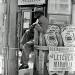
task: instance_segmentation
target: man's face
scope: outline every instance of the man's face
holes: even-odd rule
[[[34,18],[37,18],[37,13],[34,13]]]

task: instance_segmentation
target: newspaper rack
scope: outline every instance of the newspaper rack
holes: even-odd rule
[[[74,61],[75,55],[75,47],[56,47],[52,46],[50,47],[45,45],[45,42],[44,37],[42,33],[38,33],[37,30],[34,29],[34,44],[35,58],[35,64],[36,70],[38,74],[39,75],[47,75],[49,72],[50,71],[61,71],[59,72],[63,71],[63,74],[60,75],[65,75],[64,74],[64,72],[67,71],[73,71],[71,72],[75,71],[75,68],[72,66],[75,66],[74,63],[75,65],[75,59]],[[53,65],[55,64],[52,64],[51,66],[50,62],[57,64],[59,63],[55,63],[57,60],[57,62],[61,62],[61,61],[65,63],[65,60],[69,65],[68,64],[66,68],[66,65],[64,68],[62,64],[62,66],[58,66],[60,65],[54,67]],[[49,66],[48,64],[49,68],[49,71],[47,69],[46,62],[47,56],[48,58],[48,52],[49,54]],[[60,56],[58,55],[62,56],[58,58],[62,58],[60,59],[56,58],[56,57]],[[52,57],[52,54],[56,54],[54,55]],[[51,75],[53,74],[48,74]],[[57,74],[59,75],[61,74]]]

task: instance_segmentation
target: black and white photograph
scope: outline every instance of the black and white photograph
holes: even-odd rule
[[[0,0],[0,75],[75,75],[75,0]]]

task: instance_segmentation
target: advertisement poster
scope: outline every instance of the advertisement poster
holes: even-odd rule
[[[59,27],[54,25],[51,25],[48,27],[47,34],[45,34],[45,36],[46,42],[48,46],[57,46],[58,44],[58,42],[56,34],[57,33],[61,32],[60,31]]]
[[[64,15],[49,15],[49,24],[59,24],[57,25],[66,24],[70,24],[71,22],[71,16],[69,15],[70,16]]]
[[[35,4],[40,5],[41,4],[45,4],[45,0],[18,0],[18,5],[30,5]]]
[[[64,41],[64,46],[70,47],[74,47],[75,45],[75,26],[73,25],[69,25],[71,26],[67,26],[67,27],[63,29],[62,33],[63,43]]]
[[[75,71],[75,48],[73,47],[49,47],[49,71]]]
[[[71,0],[48,0],[48,14],[71,14]]]

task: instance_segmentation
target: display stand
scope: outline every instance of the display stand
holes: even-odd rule
[[[36,71],[38,74],[39,75],[53,75],[51,71],[50,73],[50,69],[51,68],[53,72],[55,74],[56,73],[58,75],[72,75],[75,73],[71,74],[73,73],[70,74],[69,72],[71,71],[72,73],[72,69],[74,73],[74,69],[72,65],[71,67],[71,64],[74,65],[75,61],[74,62],[75,54],[75,48],[73,47],[61,47],[63,46],[59,47],[51,46],[52,47],[46,46],[44,38],[44,35],[42,33],[38,33],[38,31],[36,30],[34,30],[34,49],[36,57],[35,58],[35,63]],[[46,53],[49,52],[49,55],[53,54],[57,57],[57,55],[59,55],[65,58],[64,59],[63,61],[63,58],[62,58],[58,60],[57,59],[57,58],[49,57],[49,61],[51,60],[50,59],[54,61],[51,61],[52,63],[57,62],[61,63],[59,62],[64,63],[62,62],[66,63],[72,63],[68,65],[70,67],[66,67],[66,68],[59,66],[61,67],[57,66],[59,67],[54,67],[53,68],[55,68],[55,70],[53,69],[52,68],[52,65],[50,63],[50,61],[48,65],[49,68],[50,66],[49,71],[48,70],[45,61],[46,63],[47,55]],[[71,57],[73,58],[73,60],[70,58]],[[72,56],[68,56],[69,55],[70,55]]]
[[[48,50],[48,48],[49,47],[45,46],[45,42],[44,37],[42,33],[38,33],[38,31],[36,30],[34,30],[34,38],[35,42],[34,40],[34,45],[35,51],[34,49],[35,53],[36,56],[35,57],[35,62],[36,70],[38,74],[39,75],[44,75],[45,73],[43,72],[47,72],[45,70],[45,64],[44,66],[45,62],[45,59],[44,61],[45,57],[45,50]],[[47,74],[46,73],[46,75],[47,75]]]

